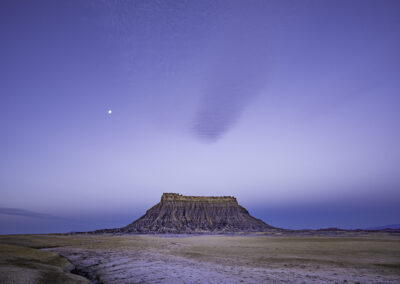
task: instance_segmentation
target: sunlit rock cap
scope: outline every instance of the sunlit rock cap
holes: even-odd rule
[[[237,203],[237,201],[235,197],[231,196],[186,196],[181,194],[175,193],[163,193],[162,197],[161,198],[161,202],[176,201],[200,202],[233,202]]]

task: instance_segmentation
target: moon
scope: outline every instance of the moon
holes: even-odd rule
[[[111,109],[106,112],[110,115],[112,114],[112,110]]]

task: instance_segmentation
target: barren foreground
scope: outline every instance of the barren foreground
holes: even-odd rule
[[[282,283],[400,283],[400,237],[383,233],[370,233],[370,234],[331,236],[221,236],[166,236],[144,235],[117,236],[107,235],[78,235],[64,236],[48,235],[26,236],[0,236],[0,250],[9,249],[11,245],[24,249],[33,248],[42,248],[39,253],[54,252],[66,257],[77,269],[73,272],[81,274],[96,283]],[[25,280],[36,272],[32,268],[34,263],[44,263],[37,255],[36,259],[27,258],[32,264],[30,270],[26,270],[27,260],[21,256],[12,258],[9,251],[8,260],[3,258],[4,252],[0,251],[0,283],[30,283]],[[59,272],[64,274],[69,283],[84,283],[82,278],[60,268]],[[6,278],[8,272],[19,268],[21,278],[25,271],[24,282],[19,282],[18,278]],[[57,260],[64,266],[69,266],[64,260]],[[43,273],[42,278],[35,278],[38,283],[47,275]],[[52,253],[55,260],[57,255]]]

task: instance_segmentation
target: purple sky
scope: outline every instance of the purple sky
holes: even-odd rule
[[[176,192],[189,195],[233,195],[254,215],[273,225],[292,228],[314,228],[336,226],[350,228],[400,223],[400,89],[400,1],[375,0],[301,1],[203,1],[27,1],[2,0],[0,4],[0,150],[0,208],[14,208],[72,219],[71,224],[64,228],[46,224],[41,231],[82,230],[123,225],[136,219],[159,200],[163,192]],[[7,214],[0,210],[1,233],[22,232],[29,221],[17,219],[22,215]]]

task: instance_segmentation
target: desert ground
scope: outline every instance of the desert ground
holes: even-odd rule
[[[311,234],[237,235],[56,235],[10,235],[0,236],[0,283],[90,283],[131,283],[400,283],[400,235],[385,233],[356,233],[328,234]]]

